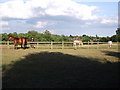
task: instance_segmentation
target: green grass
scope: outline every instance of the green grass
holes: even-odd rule
[[[79,56],[90,58],[106,59],[111,59],[111,61],[116,61],[117,59],[117,57],[109,56],[108,56],[104,53],[100,52],[103,51],[109,51],[118,52],[118,50],[116,49],[102,49],[104,48],[100,49],[91,48],[89,49],[81,49],[81,48],[76,50],[72,49],[24,49],[26,50],[20,49],[16,50],[12,49],[3,49],[2,52],[2,62],[3,66],[5,64],[10,64],[12,60],[13,61],[20,60],[26,56],[32,53],[35,53],[46,52],[44,51],[49,52],[60,52],[64,54],[67,54]]]
[[[16,50],[12,49],[3,49],[2,52],[2,56],[3,76],[3,88],[58,88],[56,87],[63,88],[73,88],[77,87],[79,88],[94,87],[92,88],[99,87],[118,87],[118,79],[119,75],[118,74],[119,54],[120,54],[116,48],[112,48],[108,49],[109,48],[96,49],[93,48],[89,49],[76,49],[78,50],[70,49],[20,49]]]

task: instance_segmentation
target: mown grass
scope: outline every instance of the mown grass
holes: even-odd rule
[[[117,49],[113,48],[107,49],[109,48],[103,49],[104,48],[100,49],[76,49],[78,50],[70,49],[20,49],[16,50],[12,49],[3,49],[2,51],[2,55],[3,75],[3,88],[59,88],[84,88],[88,87],[95,88],[99,87],[104,88],[111,87],[115,88],[119,86],[118,84],[118,80],[119,74],[118,76],[119,67],[118,69],[119,61],[119,56],[120,54]]]
[[[97,50],[94,46],[93,49],[91,46],[88,50],[88,48],[83,48],[81,47],[75,50],[76,49],[29,49],[31,48],[27,49],[16,49],[18,50],[10,49],[2,49],[2,64],[9,64],[13,61],[20,60],[25,57],[25,56],[30,54],[33,53],[48,51],[49,52],[60,52],[65,54],[69,54],[73,55],[86,57],[88,58],[92,58],[107,59],[111,59],[111,61],[116,61],[117,59],[116,57],[108,56],[104,53],[100,52],[103,51],[109,51],[118,52],[118,50],[115,46],[111,48],[100,47],[102,48],[98,49]]]

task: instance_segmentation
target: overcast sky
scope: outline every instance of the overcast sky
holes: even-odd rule
[[[0,19],[1,17],[0,24],[1,28],[0,29],[1,33],[7,33],[14,32],[21,33],[25,33],[30,30],[35,30],[41,33],[45,30],[50,30],[52,34],[67,35],[82,35],[84,34],[92,36],[98,35],[99,36],[111,36],[115,34],[116,29],[118,26],[118,2],[115,0],[115,2],[93,2],[95,0],[90,0],[91,2],[89,2],[86,0],[84,2],[81,0],[0,0]]]

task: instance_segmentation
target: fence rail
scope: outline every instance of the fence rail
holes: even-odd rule
[[[42,49],[42,46],[46,46],[43,48],[47,47],[46,48],[54,49],[52,48],[62,48],[60,49],[68,48],[72,48],[77,49],[78,47],[78,45],[74,46],[73,43],[75,42],[67,42],[61,41],[63,42],[27,42],[28,46],[31,44],[33,44],[36,48],[40,48],[41,47]],[[97,49],[101,46],[105,46],[108,47],[108,42],[83,42],[83,45],[79,47],[87,47],[85,48],[96,47]],[[0,41],[0,46],[3,46],[1,47],[6,46],[8,48],[13,47],[14,42],[12,41]],[[113,42],[113,46],[116,45],[118,45],[118,42]]]

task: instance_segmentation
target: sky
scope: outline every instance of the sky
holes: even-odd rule
[[[31,30],[34,30],[40,32],[38,33],[43,33],[45,29],[46,30],[49,30],[52,34],[65,35],[76,35],[80,36],[84,34],[91,36],[97,36],[95,35],[102,36],[111,36],[116,34],[116,30],[118,26],[118,4],[117,0],[113,0],[110,2],[108,2],[108,0],[105,1],[86,0],[82,1],[83,0],[0,0],[0,33],[10,33],[14,32],[21,33],[26,33]]]

